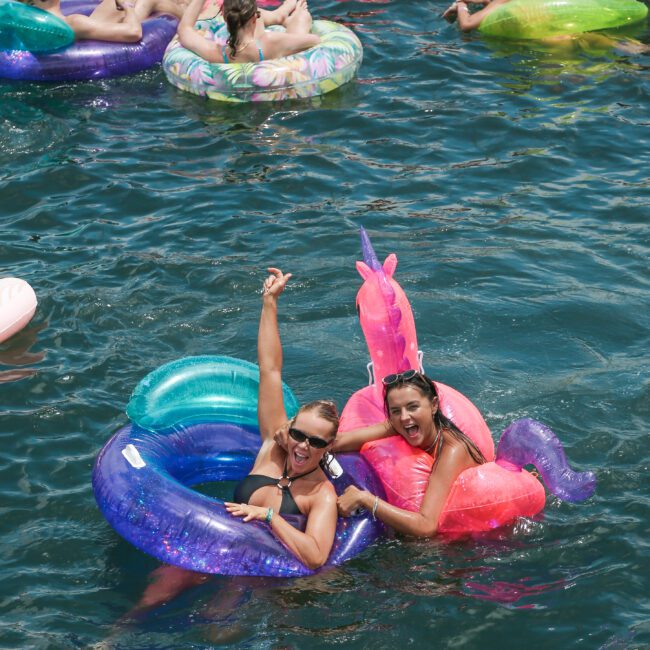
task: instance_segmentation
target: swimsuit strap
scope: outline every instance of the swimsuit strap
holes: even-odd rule
[[[224,45],[222,48],[222,56],[225,64],[229,63],[229,60],[227,54],[227,50],[226,52],[227,45]]]
[[[258,49],[259,58],[260,62],[264,61],[264,57],[263,53],[259,40],[256,40],[257,49]]]
[[[288,459],[285,459],[284,469],[282,475],[278,480],[277,487],[283,490],[288,490],[293,482],[298,479],[308,475],[320,468],[317,466],[311,470],[297,475],[292,476],[288,476],[287,469]],[[286,485],[280,485],[283,480],[289,481]]]

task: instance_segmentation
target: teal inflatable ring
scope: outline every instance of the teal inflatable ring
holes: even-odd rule
[[[126,410],[131,421],[146,430],[159,432],[198,423],[214,421],[253,427],[258,427],[257,409],[259,378],[259,369],[255,364],[228,356],[198,356],[185,358],[164,364],[147,375],[135,388]],[[297,412],[299,405],[291,390],[283,382],[283,395],[286,412],[290,418]]]
[[[635,0],[513,0],[495,9],[482,22],[478,30],[485,35],[511,39],[539,39],[621,27],[642,21],[648,13],[646,5]]]
[[[64,21],[48,12],[41,9],[25,5],[14,0],[0,0],[0,50],[7,51],[27,51],[36,53],[57,50],[68,46],[74,42],[74,34],[72,30]]]
[[[337,88],[350,80],[356,75],[362,60],[362,46],[356,35],[345,26],[329,21],[318,20],[313,22],[312,32],[321,36],[321,42],[318,46],[291,56],[254,63],[211,64],[190,51],[182,47],[176,37],[169,45],[163,59],[163,69],[170,83],[184,91],[222,101],[243,102],[269,101],[321,95]],[[225,45],[228,33],[221,16],[209,20],[199,21],[196,28],[206,32],[206,36],[220,45]],[[283,29],[277,26],[268,29]]]

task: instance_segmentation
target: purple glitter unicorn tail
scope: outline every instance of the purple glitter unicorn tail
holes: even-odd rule
[[[574,472],[569,465],[561,442],[549,427],[533,419],[521,419],[512,423],[503,433],[497,448],[496,462],[507,468],[513,465],[519,469],[529,464],[534,465],[540,473],[548,490],[564,501],[576,502],[585,500],[595,492],[596,478],[592,471]]]

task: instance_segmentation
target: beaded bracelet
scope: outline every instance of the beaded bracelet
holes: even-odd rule
[[[376,512],[378,507],[379,501],[379,497],[375,496],[371,514],[372,514],[373,521],[374,520],[376,520]]]
[[[269,507],[267,510],[266,516],[265,519],[266,523],[270,524],[274,513],[273,509]]]

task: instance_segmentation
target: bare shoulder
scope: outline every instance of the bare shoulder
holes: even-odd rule
[[[450,436],[446,436],[445,439],[441,454],[440,462],[454,466],[459,466],[464,468],[472,466],[476,464],[472,458],[465,444],[462,442]]]
[[[331,503],[336,504],[337,495],[334,486],[324,475],[321,480],[315,481],[308,486],[305,496],[310,499],[312,505],[319,504],[318,505]]]
[[[337,497],[336,491],[332,483],[328,479],[324,479],[319,485],[319,492],[323,494],[323,498],[336,501]]]

